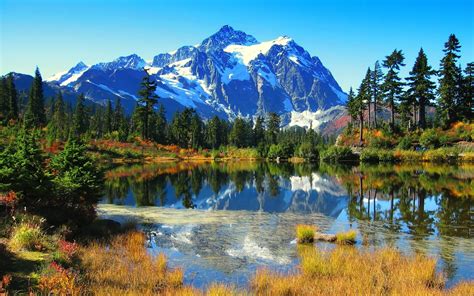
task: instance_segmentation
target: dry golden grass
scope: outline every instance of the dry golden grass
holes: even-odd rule
[[[148,253],[145,247],[145,237],[143,233],[137,232],[130,233],[118,236],[107,246],[95,243],[85,248],[81,251],[81,258],[85,271],[86,285],[90,292],[96,295],[139,295],[174,294],[182,288],[183,284],[183,272],[179,269],[170,270],[167,266],[165,255],[153,256]],[[182,294],[189,294],[185,288]]]
[[[321,251],[311,245],[298,245],[298,251],[301,261],[299,270],[293,274],[280,274],[264,269],[257,272],[247,290],[238,290],[233,287],[222,284],[213,284],[205,291],[183,285],[183,272],[178,269],[168,269],[164,255],[153,256],[148,253],[145,247],[145,236],[137,231],[116,237],[109,245],[93,244],[82,249],[81,254],[83,265],[83,276],[86,280],[84,289],[87,293],[97,295],[203,295],[215,296],[226,295],[401,295],[474,295],[474,282],[464,282],[449,290],[444,290],[444,279],[435,269],[436,263],[434,259],[417,255],[405,256],[392,249],[383,249],[373,252],[340,245],[331,251]]]
[[[300,272],[292,275],[283,275],[264,270],[258,271],[251,283],[252,290],[258,295],[404,295],[441,295],[445,294],[460,295],[473,295],[474,283],[463,283],[449,291],[443,290],[444,281],[441,275],[437,273],[435,267],[436,263],[434,259],[419,256],[407,257],[394,250],[388,249],[382,249],[372,253],[352,248],[340,246],[329,252],[321,252],[312,246],[300,245],[298,249],[301,260]]]

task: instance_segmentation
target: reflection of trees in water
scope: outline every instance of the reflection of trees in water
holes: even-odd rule
[[[355,171],[339,173],[340,180],[344,184],[350,198],[348,209],[349,220],[352,221],[356,219],[379,220],[383,221],[390,230],[399,231],[404,227],[411,233],[421,238],[434,234],[436,230],[441,234],[465,237],[470,237],[470,226],[471,220],[470,216],[472,196],[453,196],[453,188],[459,188],[466,180],[456,178],[452,170],[446,170],[444,174],[439,171],[433,173],[417,168],[411,170],[380,167],[380,171],[375,167],[362,167]],[[426,209],[425,204],[428,199],[436,202],[436,208]],[[469,191],[465,194],[470,195]]]
[[[253,186],[257,193],[256,197],[262,211],[266,197],[280,197],[285,183],[292,176],[307,176],[310,183],[314,182],[311,175],[315,172],[331,176],[345,187],[349,195],[348,214],[349,221],[364,220],[381,220],[389,230],[398,232],[405,228],[411,233],[423,237],[436,234],[470,237],[472,197],[472,173],[455,167],[395,166],[361,166],[356,168],[333,166],[323,166],[319,167],[309,164],[277,163],[265,162],[246,164],[242,162],[205,164],[192,166],[177,166],[176,170],[167,169],[165,174],[154,174],[144,166],[137,172],[145,171],[137,175],[108,179],[106,183],[105,198],[110,202],[123,203],[127,193],[131,189],[137,205],[165,205],[167,183],[174,188],[176,199],[181,201],[185,207],[194,207],[193,199],[199,195],[204,186],[209,186],[216,196],[222,194],[222,188],[227,187],[231,181],[237,193],[242,192],[246,186]],[[431,207],[425,208],[428,200]],[[151,167],[158,172],[164,171]]]

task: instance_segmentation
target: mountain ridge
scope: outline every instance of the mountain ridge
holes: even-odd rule
[[[282,116],[283,125],[297,125],[302,122],[293,118],[306,111],[304,118],[314,115],[305,122],[304,126],[321,126],[322,122],[315,123],[323,112],[332,108],[332,113],[337,110],[336,118],[344,112],[343,108],[333,108],[344,104],[347,97],[331,74],[318,57],[311,55],[288,36],[281,36],[273,40],[260,42],[253,36],[226,25],[196,46],[183,46],[171,52],[156,54],[150,62],[135,54],[119,57],[111,62],[103,62],[88,66],[80,62],[69,70],[54,75],[44,81],[65,91],[83,93],[91,101],[104,105],[108,99],[120,98],[129,113],[136,104],[140,82],[144,74],[143,68],[146,67],[158,85],[157,92],[168,113],[188,107],[196,109],[199,114],[205,118],[209,118],[215,115],[231,120],[239,116],[251,119],[269,112],[274,112]]]

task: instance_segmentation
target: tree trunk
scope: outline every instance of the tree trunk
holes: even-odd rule
[[[426,113],[424,104],[420,104],[419,109],[419,125],[421,129],[425,128],[426,122]]]
[[[377,128],[377,102],[375,98],[374,101],[374,127]]]
[[[391,113],[390,126],[392,133],[394,130],[395,123],[394,112],[395,114],[394,105],[394,100],[392,99],[390,103],[390,111]]]
[[[360,117],[359,120],[359,126],[360,134],[359,141],[360,141],[359,143],[361,147],[363,143],[363,120],[364,120],[363,116],[363,112],[361,112],[359,116]]]
[[[371,124],[371,102],[369,99],[368,106],[368,123],[367,125],[370,130]]]

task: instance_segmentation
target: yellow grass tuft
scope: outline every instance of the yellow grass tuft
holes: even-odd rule
[[[357,234],[355,230],[350,230],[346,232],[337,233],[336,236],[336,243],[346,245],[351,245],[355,243]]]
[[[314,236],[316,231],[316,227],[311,225],[300,224],[296,226],[297,243],[312,243],[314,240]]]

